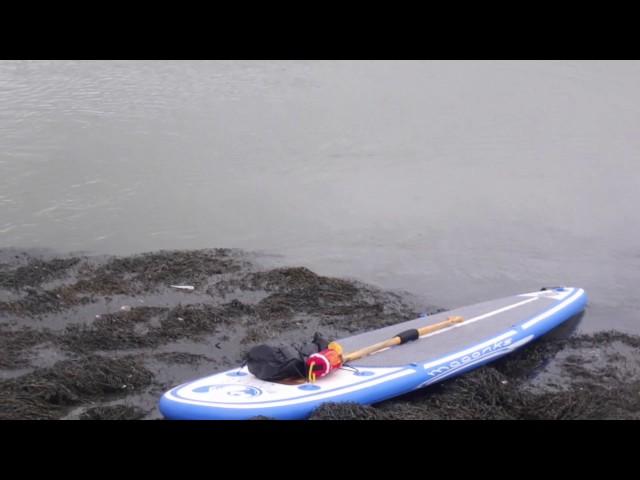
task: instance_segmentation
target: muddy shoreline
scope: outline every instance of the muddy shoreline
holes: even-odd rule
[[[397,323],[419,315],[443,310],[448,306],[422,305],[403,293],[385,291],[354,281],[320,276],[303,267],[264,268],[256,255],[238,250],[222,249],[187,251],[162,251],[125,257],[72,255],[62,256],[50,252],[1,249],[0,254],[0,419],[161,419],[156,403],[162,393],[176,384],[239,364],[247,350],[258,343],[291,344],[306,342],[316,330],[333,338]],[[558,332],[495,364],[434,387],[368,407],[353,405],[325,405],[312,414],[312,419],[577,419],[640,418],[640,338],[615,332],[578,336],[565,332]]]

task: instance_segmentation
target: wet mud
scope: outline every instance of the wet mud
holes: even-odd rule
[[[160,419],[157,402],[163,392],[177,384],[241,364],[246,351],[260,343],[296,345],[310,340],[316,330],[331,339],[388,325],[442,310],[447,306],[423,305],[405,293],[384,291],[352,280],[323,277],[303,267],[266,267],[257,255],[237,250],[162,251],[126,257],[58,255],[51,252],[0,249],[0,419]],[[559,331],[500,361],[453,380],[372,406],[349,404],[326,404],[314,412],[311,419],[637,419],[640,415],[640,338],[616,332],[603,332],[593,335],[571,335],[571,331]]]

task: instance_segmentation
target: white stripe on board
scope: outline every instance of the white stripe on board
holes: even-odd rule
[[[577,289],[576,293],[564,301],[547,311],[522,324],[522,328],[526,330],[527,329],[543,320],[548,317],[559,311],[580,297],[584,294],[584,289]]]
[[[462,327],[473,323],[493,316],[510,310],[537,300],[542,297],[536,296],[489,312],[469,319],[462,322],[440,330],[420,336],[419,339],[420,340],[444,333],[453,329]],[[377,355],[394,347],[388,347],[372,353],[370,356]]]
[[[455,328],[459,328],[470,324],[490,317],[504,312],[510,310],[539,299],[539,297],[534,297],[523,301],[510,305],[501,308],[472,318],[451,326],[425,335],[420,337],[420,339],[430,337],[435,335],[440,334]]]

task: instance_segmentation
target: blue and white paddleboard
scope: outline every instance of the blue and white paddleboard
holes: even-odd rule
[[[250,374],[246,368],[237,368],[183,384],[172,389],[162,396],[159,406],[161,412],[167,419],[247,419],[258,415],[280,419],[304,419],[324,402],[355,402],[363,404],[373,404],[427,386],[463,373],[501,357],[543,335],[575,315],[583,311],[588,300],[583,289],[563,287],[518,295],[481,303],[421,318],[338,340],[347,353],[390,338],[404,330],[415,329],[445,320],[450,316],[462,316],[465,321],[423,336],[414,341],[386,349],[350,363],[348,368],[339,369],[313,383],[290,385],[263,381]]]

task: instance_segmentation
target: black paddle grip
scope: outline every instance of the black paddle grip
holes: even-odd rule
[[[417,340],[419,337],[419,333],[417,329],[410,329],[412,330],[407,330],[400,333],[396,335],[396,336],[400,338],[400,344],[402,344],[411,341]]]

